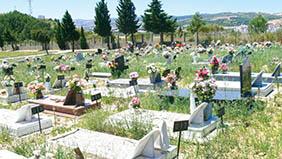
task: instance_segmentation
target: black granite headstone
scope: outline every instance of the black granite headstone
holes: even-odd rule
[[[242,65],[240,65],[240,87],[241,97],[248,97],[252,96],[252,86],[251,69],[251,65],[249,59],[247,58],[249,57],[245,58]]]
[[[117,63],[117,70],[122,71],[123,71],[128,68],[125,64],[125,59],[123,55],[121,56],[119,56],[115,58],[115,62]]]

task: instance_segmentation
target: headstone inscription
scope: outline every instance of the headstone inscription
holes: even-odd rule
[[[251,69],[251,65],[249,60],[247,56],[243,61],[243,64],[240,65],[240,89],[241,97],[248,97],[252,96],[252,86]]]

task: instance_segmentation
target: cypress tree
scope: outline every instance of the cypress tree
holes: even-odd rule
[[[110,49],[110,37],[112,33],[111,30],[111,21],[108,8],[106,3],[105,0],[101,0],[101,1],[97,3],[95,9],[95,15],[96,13],[95,20],[94,24],[95,22],[94,32],[98,34],[100,36],[105,38],[106,36],[107,40],[106,38],[108,48]]]
[[[58,47],[62,50],[66,50],[67,48],[67,46],[65,40],[64,32],[61,24],[59,20],[55,20],[56,22],[55,32],[55,36]]]
[[[135,43],[134,38],[134,33],[136,33],[138,28],[141,26],[139,24],[138,26],[139,19],[138,21],[137,16],[135,13],[136,7],[135,9],[134,3],[130,0],[120,0],[119,3],[117,10],[118,14],[118,18],[116,21],[117,26],[120,32],[124,33],[126,36],[126,38],[128,34],[131,34],[131,40],[133,44]]]
[[[81,27],[80,40],[80,45],[81,49],[89,49],[89,45],[88,44],[85,36],[84,29],[85,28]]]
[[[176,25],[176,19],[173,19],[172,16],[168,16],[168,14],[162,9],[162,5],[160,1],[158,0],[152,0],[152,1],[148,6],[149,8],[145,10],[145,12],[143,16],[142,15],[145,30],[149,31],[155,34],[160,34],[160,42],[161,44],[164,42],[163,39],[163,34],[166,33],[171,33],[175,32],[177,26]]]
[[[74,52],[74,49],[75,41],[79,40],[79,36],[80,36],[78,31],[76,31],[76,28],[71,16],[68,12],[69,11],[66,11],[64,16],[62,20],[62,24],[64,33],[65,39],[67,42],[71,42],[72,48],[72,52]]]

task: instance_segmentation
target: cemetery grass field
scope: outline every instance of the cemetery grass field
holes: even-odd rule
[[[251,107],[248,100],[235,102],[225,102],[226,114],[223,120],[228,123],[228,127],[222,130],[211,142],[204,144],[200,144],[189,142],[182,142],[181,154],[183,158],[267,158],[274,159],[282,157],[282,95],[277,95],[273,100],[255,99]],[[133,121],[131,129],[123,128],[118,124],[116,125],[105,124],[104,122],[109,115],[128,109],[128,106],[124,103],[129,103],[130,99],[123,99],[112,97],[103,97],[102,103],[105,108],[103,110],[89,111],[73,126],[54,126],[49,136],[35,134],[31,137],[15,140],[10,136],[6,130],[2,130],[0,134],[0,145],[2,149],[7,149],[27,157],[32,156],[33,149],[38,149],[47,150],[45,143],[49,137],[58,135],[79,127],[88,129],[136,139],[140,139],[152,129],[152,124],[145,124],[141,121]],[[145,94],[140,96],[141,100],[141,107],[145,109],[160,110],[164,110],[181,113],[189,113],[189,100],[185,99],[177,99],[174,104],[170,104],[166,98],[160,99],[157,95],[151,94]],[[252,64],[253,72],[259,72],[263,68],[267,72],[272,72],[275,66],[272,62],[273,57],[282,58],[281,48],[276,48],[266,49],[263,51],[255,51],[250,57]],[[192,59],[188,52],[185,54],[181,54],[169,68],[174,69],[178,67],[182,67],[181,80],[178,85],[181,87],[187,87],[193,80],[195,76],[195,71],[202,66],[196,65],[192,65]],[[149,77],[145,68],[149,63],[165,63],[165,59],[160,55],[151,55],[144,57],[139,57],[131,56],[129,60],[129,69],[120,78],[128,78],[128,74],[134,71],[138,72],[141,77]],[[36,79],[36,74],[31,75],[26,71],[27,67],[26,63],[17,63],[14,75],[17,79],[21,79],[27,84]],[[56,66],[53,59],[59,55],[43,56],[48,71],[52,78],[53,83],[58,74],[52,69]],[[75,71],[64,74],[67,76],[78,74],[83,77],[85,69],[85,63],[77,63],[66,60],[65,64],[76,67]],[[55,154],[55,158],[73,158],[74,154],[69,150],[59,148]],[[111,72],[108,68],[99,66],[98,62],[102,62],[102,59],[94,58],[92,72]],[[0,109],[16,109],[28,103],[24,102],[19,104],[7,105],[0,105]],[[239,59],[231,65],[231,71],[237,71],[241,62]],[[64,89],[56,95],[66,95],[68,89]],[[224,56],[226,52],[215,51],[218,56]],[[215,107],[214,111],[215,115],[218,107],[221,103],[214,103]],[[115,111],[110,110],[113,107],[118,107]],[[173,144],[177,144],[177,140],[173,139]],[[207,59],[206,54],[200,58]],[[161,65],[164,69],[168,66]],[[33,62],[32,66],[38,65]],[[86,95],[86,99],[91,97]]]
[[[31,52],[27,52],[16,51],[12,52],[0,52],[0,59],[7,58],[15,57],[24,56],[36,55],[41,54],[45,54],[43,53],[47,54],[44,52],[36,52],[38,51]]]

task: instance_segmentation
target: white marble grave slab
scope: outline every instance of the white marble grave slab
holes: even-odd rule
[[[178,133],[174,133],[173,130],[173,126],[175,121],[189,120],[190,116],[189,114],[174,113],[165,111],[157,111],[141,109],[136,110],[132,109],[128,109],[119,113],[117,113],[113,115],[108,118],[108,122],[113,123],[111,124],[120,123],[118,124],[123,123],[125,124],[132,123],[132,121],[142,121],[143,123],[152,124],[155,126],[162,121],[164,121],[167,123],[168,133],[170,137],[176,138],[178,137]],[[202,142],[206,136],[208,136],[212,131],[216,129],[219,120],[217,117],[213,117],[210,121],[206,121],[203,125],[199,125],[193,124],[189,126],[188,131],[184,131],[183,134],[183,139],[193,141],[197,141]]]
[[[113,159],[131,159],[130,157],[134,152],[138,142],[137,140],[130,139],[99,132],[91,131],[84,129],[78,129],[78,130],[71,132],[65,134],[54,138],[49,140],[47,143],[54,147],[62,146],[70,148],[74,148],[78,147],[84,152],[97,156],[98,158]],[[171,146],[168,150],[168,152],[162,152],[159,150],[155,150],[156,155],[155,159],[171,159],[175,157],[176,151],[176,146]],[[138,159],[150,159],[143,156],[135,158]]]
[[[161,87],[163,84],[163,82],[161,82],[157,84],[155,84],[151,83],[149,78],[147,79],[139,79],[137,80],[139,88],[143,90],[153,90],[157,87]],[[107,85],[110,87],[117,87],[126,88],[130,86],[129,83],[131,79],[118,79],[114,80],[111,80],[107,82]]]
[[[32,121],[29,122],[25,121],[17,123],[15,123],[15,118],[17,115],[16,111],[5,109],[0,109],[0,128],[7,128],[11,135],[18,137],[25,136],[23,135],[28,135],[32,133],[40,131],[39,130],[39,124],[38,120],[37,115],[35,115],[32,117]],[[48,118],[44,118],[40,117],[41,124],[42,130],[45,129],[52,127],[52,120]]]
[[[20,101],[20,98],[19,95],[14,95],[10,96],[4,95],[0,95],[0,103],[4,104],[8,104],[15,103]],[[26,93],[22,93],[20,96],[21,96],[21,100],[23,101],[28,99],[28,94]]]

